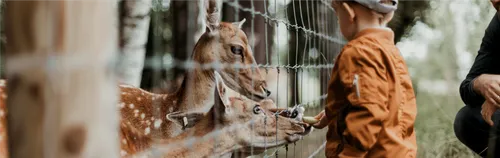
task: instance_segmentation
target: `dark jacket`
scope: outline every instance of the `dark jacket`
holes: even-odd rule
[[[477,77],[482,74],[500,74],[500,12],[497,12],[496,16],[494,16],[486,30],[480,48],[473,64],[468,74],[465,79],[460,86],[460,94],[462,99],[465,104],[469,106],[478,107],[482,105],[485,100],[484,97],[476,93],[473,89],[473,80]]]

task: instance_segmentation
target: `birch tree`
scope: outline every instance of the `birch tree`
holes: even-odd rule
[[[121,82],[138,87],[140,85],[142,72],[144,65],[144,61],[146,50],[146,44],[148,37],[148,31],[150,23],[150,15],[152,0],[122,0],[120,3],[120,48],[121,56],[120,65],[118,69],[119,78]]]

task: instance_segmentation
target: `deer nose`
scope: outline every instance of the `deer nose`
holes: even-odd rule
[[[270,91],[264,87],[262,87],[268,98],[271,94],[271,91]]]

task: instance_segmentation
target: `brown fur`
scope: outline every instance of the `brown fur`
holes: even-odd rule
[[[306,132],[305,128],[305,124],[292,119],[280,116],[276,118],[273,113],[267,110],[276,107],[273,101],[267,99],[257,102],[247,98],[228,88],[222,81],[223,80],[218,78],[216,103],[211,109],[208,114],[196,112],[187,113],[179,112],[170,113],[168,117],[173,122],[181,122],[185,116],[189,120],[200,120],[194,127],[181,134],[174,138],[166,139],[158,141],[155,146],[161,150],[168,149],[168,151],[162,152],[161,157],[220,157],[229,154],[234,150],[242,149],[243,147],[268,148],[277,146],[297,141],[300,136]],[[222,132],[212,137],[202,141],[203,137],[215,131]],[[196,140],[193,144],[188,147],[183,145],[189,138],[195,138]],[[260,107],[261,113],[254,113],[255,107]],[[253,124],[248,123],[253,120]]]
[[[127,139],[127,144],[122,143],[122,147],[124,151],[130,154],[146,148],[149,144],[147,139],[160,139],[169,138],[177,135],[182,132],[182,128],[165,119],[166,114],[175,111],[180,111],[184,112],[191,111],[208,111],[213,103],[213,89],[215,88],[213,74],[213,70],[197,68],[187,74],[185,79],[176,92],[169,94],[154,94],[141,89],[121,84],[120,89],[121,100],[118,105],[120,107],[122,122],[120,128],[123,139]],[[218,30],[213,30],[216,32],[208,32],[203,35],[195,46],[192,59],[196,62],[201,63],[211,63],[216,61],[226,64],[233,64],[238,63],[242,65],[250,65],[255,63],[246,35],[238,28],[236,24],[222,22]],[[264,78],[260,75],[259,69],[246,68],[237,70],[233,68],[227,68],[219,71],[222,75],[228,86],[255,100],[259,100],[266,97],[265,87],[266,85]],[[240,45],[245,49],[242,56],[231,53],[231,45]],[[145,135],[143,140],[137,139],[135,135],[130,136],[126,135],[131,131]],[[0,98],[0,108],[6,112],[4,99]],[[0,136],[6,137],[5,132],[5,128],[0,128]],[[5,150],[0,143],[0,151]],[[5,122],[0,124],[5,127]],[[0,116],[1,120],[5,116]],[[1,87],[5,89],[5,85]],[[1,93],[5,94],[3,90]]]
[[[5,80],[0,80],[0,158],[7,158],[8,156],[7,135],[6,112],[7,114],[6,104],[5,100],[7,99],[7,93],[5,85],[6,84]]]
[[[135,130],[149,137],[144,140],[137,139],[138,143],[129,143],[121,149],[128,153],[134,153],[143,149],[151,144],[138,142],[147,142],[147,139],[164,139],[174,137],[182,132],[182,127],[170,121],[165,120],[166,114],[176,111],[184,112],[193,111],[197,111],[208,112],[213,103],[213,90],[215,87],[213,70],[197,68],[188,73],[180,88],[176,92],[169,94],[158,94],[150,93],[141,89],[124,85],[120,85],[121,95],[121,101],[119,104],[121,111],[122,119],[122,123],[129,124],[126,126],[137,129]],[[256,64],[248,45],[248,41],[246,35],[232,23],[221,23],[219,29],[215,32],[208,32],[203,35],[195,46],[193,54],[193,60],[202,64],[217,62],[217,61],[225,64],[233,64],[238,63],[244,65]],[[251,70],[250,68],[242,69],[238,71],[232,68],[228,68],[218,72],[228,84],[230,88],[237,89],[244,95],[257,100],[266,96],[264,89],[266,85],[264,78],[261,75],[259,69]],[[241,57],[232,53],[230,47],[234,44],[238,44],[244,46],[245,50]],[[132,148],[131,144],[137,144],[138,146]],[[128,129],[121,129],[123,131]]]

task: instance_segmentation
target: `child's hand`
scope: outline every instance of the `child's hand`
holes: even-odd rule
[[[314,128],[321,129],[327,126],[329,122],[328,121],[325,115],[325,111],[323,109],[323,111],[319,113],[319,114],[315,116],[315,119],[320,120],[318,123],[312,125]]]

